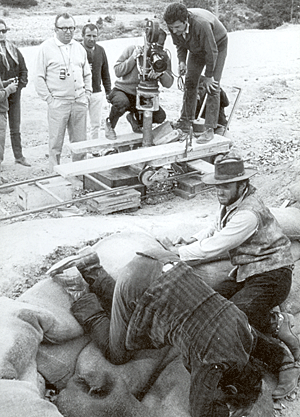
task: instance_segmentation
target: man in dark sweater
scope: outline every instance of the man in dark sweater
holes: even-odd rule
[[[182,108],[181,115],[176,127],[188,132],[190,123],[195,118],[195,114],[199,80],[202,72],[205,66],[204,83],[208,96],[207,98],[205,124],[207,128],[217,129],[220,101],[220,82],[227,53],[227,31],[220,21],[209,11],[202,9],[196,9],[193,13],[189,12],[184,4],[178,3],[173,3],[166,7],[164,14],[164,19],[167,24],[171,34],[173,42],[176,47],[179,66],[178,70],[180,75],[186,75],[185,82],[185,89]]]
[[[97,26],[91,23],[87,23],[82,29],[83,45],[87,52],[88,61],[90,65],[92,74],[92,87],[93,91],[90,99],[89,108],[89,112],[91,128],[91,139],[98,139],[101,123],[101,115],[103,96],[101,85],[103,84],[106,96],[110,95],[111,87],[111,82],[107,57],[104,48],[96,43],[99,34]]]

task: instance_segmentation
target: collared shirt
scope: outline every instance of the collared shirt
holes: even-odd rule
[[[226,227],[222,226],[227,217],[242,201],[244,199],[248,189],[246,189],[242,196],[232,204],[227,207],[221,205],[215,224],[210,227],[195,234],[193,236],[197,241],[189,245],[183,246],[179,248],[180,259],[184,261],[199,260],[208,261],[228,254],[228,251],[238,246],[244,242],[256,232],[258,225],[258,219],[254,213],[249,210],[240,210],[226,223]]]
[[[183,36],[184,39],[186,39],[188,34],[189,34],[190,29],[190,25],[188,21],[186,23],[186,27],[184,32],[182,36]]]
[[[254,213],[247,210],[236,213],[223,229],[218,230],[214,227],[207,229],[194,235],[197,241],[191,244],[179,248],[180,259],[184,261],[195,260],[201,260],[206,261],[226,255],[228,251],[238,246],[254,234],[258,225],[258,220]]]

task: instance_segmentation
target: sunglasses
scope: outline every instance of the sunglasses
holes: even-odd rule
[[[0,29],[0,32],[4,34],[5,33],[7,32],[7,29]]]

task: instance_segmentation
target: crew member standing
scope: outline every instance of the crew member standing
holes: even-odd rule
[[[111,93],[111,82],[107,57],[104,48],[100,45],[96,43],[99,34],[97,26],[91,23],[87,23],[82,29],[83,45],[87,52],[88,62],[89,62],[92,74],[92,90],[93,92],[90,99],[89,108],[89,113],[91,129],[91,139],[98,139],[99,137],[101,122],[101,115],[103,99],[103,94],[101,86],[102,83],[105,90],[106,97]]]
[[[28,167],[32,166],[30,164],[23,155],[22,150],[20,127],[21,125],[21,90],[28,84],[28,72],[24,58],[18,48],[11,42],[6,39],[6,34],[8,29],[4,20],[0,19],[0,53],[1,57],[0,74],[1,78],[4,83],[12,83],[13,81],[17,82],[18,89],[8,97],[8,116],[12,149],[15,158],[15,162],[24,166]]]
[[[220,102],[220,82],[226,58],[228,38],[226,29],[222,24],[213,14],[206,10],[197,8],[194,14],[187,10],[186,6],[180,3],[173,3],[166,7],[164,14],[164,19],[167,24],[171,34],[173,42],[176,46],[179,65],[178,71],[180,75],[186,75],[185,82],[185,90],[183,98],[183,104],[180,117],[176,127],[186,132],[189,131],[190,121],[194,120],[196,107],[199,80],[202,72],[205,66],[204,83],[207,93],[205,124],[207,129],[211,128],[216,130],[218,121]]]
[[[49,159],[50,171],[56,165],[60,164],[61,155],[64,139],[66,129],[68,129],[69,139],[71,143],[78,142],[86,140],[87,122],[87,111],[91,93],[92,93],[92,80],[90,67],[88,62],[86,52],[82,45],[73,39],[75,28],[75,22],[72,16],[65,13],[56,16],[55,23],[55,36],[43,42],[39,49],[37,57],[35,79],[35,87],[38,94],[43,100],[47,101],[48,107],[49,141]],[[72,160],[77,161],[85,158],[85,154],[72,154]]]

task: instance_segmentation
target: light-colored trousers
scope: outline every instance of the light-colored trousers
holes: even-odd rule
[[[7,114],[5,111],[4,113],[0,113],[0,172],[1,170],[1,162],[2,162],[4,158],[5,142],[6,137],[7,121]]]
[[[60,159],[66,130],[68,130],[69,139],[70,143],[85,141],[87,134],[87,115],[88,103],[86,97],[84,97],[77,100],[69,100],[54,98],[48,104],[49,145],[49,162],[50,170],[53,170],[53,166],[60,164]],[[72,154],[72,162],[84,159],[87,153],[82,154]]]
[[[89,114],[91,130],[90,133],[91,139],[97,139],[99,138],[101,123],[101,117],[103,100],[103,96],[104,96],[103,92],[95,92],[97,93],[92,93],[90,100],[89,107]]]

